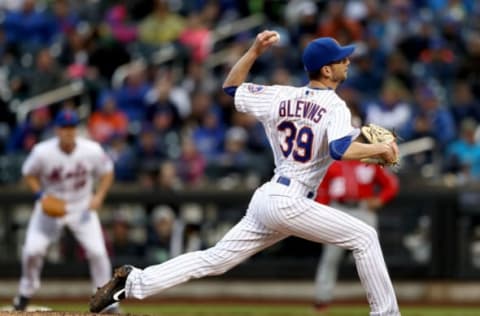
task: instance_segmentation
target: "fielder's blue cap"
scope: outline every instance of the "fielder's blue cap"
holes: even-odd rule
[[[310,72],[314,72],[319,70],[324,66],[341,60],[351,55],[355,49],[355,45],[351,45],[343,46],[339,45],[335,39],[328,37],[321,37],[323,38],[318,38],[308,43],[303,52],[303,63],[306,71]]]
[[[68,110],[63,110],[58,113],[55,119],[55,125],[61,127],[75,126],[79,124],[80,120],[78,115],[75,111],[67,109]]]

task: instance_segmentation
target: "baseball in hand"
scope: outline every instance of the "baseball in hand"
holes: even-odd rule
[[[277,45],[280,41],[280,35],[277,31],[273,31],[275,34],[275,43],[277,43]]]

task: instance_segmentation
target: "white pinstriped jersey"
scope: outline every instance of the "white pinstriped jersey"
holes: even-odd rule
[[[235,96],[235,106],[238,111],[248,113],[254,116],[262,122],[274,154],[275,166],[275,174],[285,176],[296,180],[312,188],[316,188],[325,174],[332,161],[329,152],[328,144],[332,141],[347,136],[358,137],[359,131],[351,125],[351,114],[345,103],[333,90],[327,89],[323,90],[304,87],[278,86],[267,86],[248,83],[244,83],[237,88]]]
[[[22,170],[23,175],[32,175],[40,177],[43,192],[51,194],[68,202],[79,202],[82,200],[89,200],[91,196],[95,177],[113,171],[113,164],[111,160],[99,144],[93,141],[78,137],[76,140],[76,145],[73,151],[69,154],[62,151],[59,146],[59,142],[58,138],[54,138],[41,142],[35,146],[27,158],[23,165]]]

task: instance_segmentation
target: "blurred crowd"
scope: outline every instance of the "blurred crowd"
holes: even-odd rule
[[[202,186],[208,183],[229,187],[241,183],[251,187],[270,177],[273,164],[270,148],[261,125],[250,116],[234,111],[232,99],[221,90],[221,84],[231,66],[238,60],[259,30],[272,29],[281,33],[281,41],[257,61],[249,79],[258,83],[287,85],[304,85],[307,81],[301,62],[301,50],[307,42],[319,36],[332,36],[342,44],[357,43],[347,81],[337,90],[354,112],[354,124],[376,123],[394,129],[404,142],[429,137],[434,140],[435,147],[414,151],[401,162],[405,170],[421,170],[424,176],[453,175],[454,184],[480,180],[480,2],[473,0],[368,0],[324,1],[294,0],[287,1],[259,0],[237,1],[229,0],[0,0],[1,17],[0,22],[0,152],[5,157],[22,157],[39,141],[53,135],[52,116],[61,108],[87,106],[84,133],[101,143],[114,160],[117,182],[136,182],[144,188],[176,189]],[[51,104],[37,104],[24,120],[18,122],[17,107],[21,101],[80,80],[86,88],[83,95]],[[253,14],[264,14],[265,22],[259,27],[222,37],[220,29]],[[173,51],[173,57],[159,62],[160,55]]]
[[[202,207],[196,204],[186,204],[178,209],[162,204],[152,208],[148,215],[140,205],[119,206],[109,210],[111,216],[102,219],[107,228],[103,231],[108,252],[117,264],[124,263],[134,260],[141,262],[162,262],[183,253],[203,249],[212,244],[208,239],[217,238],[219,228],[211,225],[208,228],[209,232],[205,232],[206,223],[201,223]],[[48,261],[86,260],[86,254],[70,232],[66,230],[48,253]]]

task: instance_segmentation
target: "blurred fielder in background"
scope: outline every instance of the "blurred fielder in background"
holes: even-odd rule
[[[316,201],[343,211],[361,220],[377,230],[378,224],[377,211],[396,195],[399,187],[397,177],[387,169],[373,164],[368,164],[357,161],[336,161],[329,168],[318,189]],[[317,310],[326,309],[332,300],[333,292],[337,279],[338,269],[346,249],[330,244],[324,244],[323,253],[317,269],[315,284],[315,306]]]
[[[96,211],[101,207],[108,190],[111,186],[114,178],[112,162],[98,143],[76,136],[76,127],[79,122],[78,114],[70,109],[59,112],[55,120],[57,137],[42,142],[36,145],[25,161],[22,169],[22,173],[27,184],[37,197],[28,226],[22,253],[22,275],[20,280],[18,296],[14,298],[14,310],[25,310],[31,298],[40,286],[40,275],[48,246],[55,240],[59,238],[63,227],[67,226],[86,251],[89,262],[91,275],[94,288],[100,286],[109,280],[111,276],[111,265],[106,249],[99,218]],[[94,181],[99,179],[95,193],[93,194]],[[118,306],[111,306],[116,310]]]
[[[275,157],[275,176],[255,191],[244,217],[214,246],[206,250],[187,253],[160,264],[141,269],[130,266],[123,266],[115,270],[114,277],[95,293],[90,302],[90,312],[99,312],[112,303],[128,297],[143,299],[191,279],[224,273],[260,251],[290,236],[295,236],[317,242],[336,244],[353,251],[362,284],[366,290],[372,316],[399,316],[400,312],[375,230],[361,221],[343,212],[313,201],[317,187],[333,160],[356,160],[371,157],[383,158],[386,163],[397,161],[399,153],[395,142],[366,144],[355,141],[360,131],[351,125],[351,114],[345,102],[334,92],[338,85],[346,79],[350,58],[355,46],[340,46],[333,38],[319,38],[309,43],[304,50],[303,61],[310,80],[308,85],[303,87],[259,85],[245,82],[252,66],[259,56],[280,40],[278,33],[271,31],[265,31],[258,34],[252,46],[233,66],[223,84],[226,93],[233,96],[236,109],[254,116],[263,124]]]

